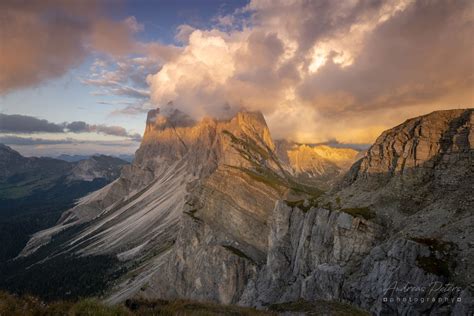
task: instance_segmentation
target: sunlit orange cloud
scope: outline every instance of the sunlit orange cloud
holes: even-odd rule
[[[418,1],[351,2],[343,1],[254,1],[240,12],[250,13],[251,18],[229,32],[218,28],[204,30],[188,28],[179,35],[185,46],[174,59],[168,62],[155,74],[148,77],[153,106],[161,106],[173,101],[174,106],[196,117],[211,116],[225,117],[242,108],[263,111],[276,138],[289,138],[302,142],[319,142],[334,139],[342,142],[371,143],[383,130],[400,123],[408,118],[438,109],[472,107],[474,97],[473,16],[474,2]],[[239,15],[222,17],[222,21],[239,21]]]

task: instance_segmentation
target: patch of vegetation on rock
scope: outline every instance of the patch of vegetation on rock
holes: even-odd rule
[[[446,260],[440,259],[432,255],[433,256],[423,257],[417,257],[416,262],[417,266],[427,272],[435,275],[447,277],[447,279],[450,275],[449,263]]]
[[[371,220],[375,218],[376,216],[375,212],[368,207],[358,207],[356,208],[343,208],[339,211],[344,212],[351,215],[355,217],[361,217],[365,219],[366,220]]]
[[[236,136],[226,129],[222,132],[229,137],[233,148],[245,159],[250,163],[251,168],[246,168],[231,166],[230,167],[236,168],[244,172],[250,177],[257,181],[261,182],[281,192],[281,188],[287,188],[302,193],[318,196],[322,194],[322,190],[310,185],[304,184],[299,181],[285,172],[274,152],[264,144],[258,144],[256,141],[245,135],[240,138]],[[271,162],[278,168],[279,172],[273,170],[266,165],[267,162]]]
[[[290,200],[284,200],[285,203],[289,206],[293,208],[297,207],[297,208],[305,213],[314,207],[318,207],[318,199],[316,198],[308,198],[310,199]]]
[[[431,253],[429,256],[421,256],[417,257],[416,262],[417,266],[427,272],[435,275],[447,277],[447,278],[451,276],[452,264],[455,262],[451,260],[453,256],[453,252],[456,248],[456,245],[453,243],[444,241],[436,238],[428,237],[412,237],[408,239],[428,247]]]
[[[451,251],[455,249],[455,244],[441,240],[436,238],[426,237],[412,237],[408,239],[429,247],[431,251],[437,251],[442,254],[447,255],[449,255]]]

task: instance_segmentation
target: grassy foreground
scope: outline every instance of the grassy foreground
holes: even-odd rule
[[[322,301],[309,303],[304,301],[280,304],[269,306],[269,311],[265,311],[235,306],[180,300],[171,301],[161,300],[146,301],[140,300],[127,300],[124,305],[108,306],[95,299],[85,299],[74,302],[68,301],[58,301],[47,303],[33,296],[24,296],[20,297],[0,291],[0,316],[96,316],[119,316],[152,315],[205,316],[225,315],[264,316],[292,313],[310,315],[344,316],[348,315],[359,316],[370,315],[366,312],[343,303]]]
[[[3,292],[0,292],[0,316],[48,316],[52,315],[57,316],[63,315],[68,316],[123,316],[146,315],[174,315],[183,316],[226,315],[246,315],[250,316],[271,315],[276,315],[270,312],[260,311],[253,309],[234,306],[227,306],[208,303],[194,302],[182,300],[170,301],[161,300],[151,301],[141,301],[129,300],[123,305],[111,306],[107,306],[95,299],[84,299],[76,302],[62,301],[58,301],[46,303],[35,297],[31,296],[24,296],[20,297]]]

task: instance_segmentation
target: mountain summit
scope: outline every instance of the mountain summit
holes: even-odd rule
[[[132,165],[125,167],[120,178],[103,189],[83,198],[77,206],[64,214],[56,226],[34,235],[21,255],[26,256],[33,253],[57,234],[66,230],[80,225],[84,227],[72,237],[70,242],[62,245],[64,251],[90,255],[113,254],[122,260],[134,260],[148,254],[151,249],[166,249],[176,240],[177,228],[185,206],[192,203],[191,192],[211,185],[215,179],[217,188],[222,189],[223,182],[217,178],[229,179],[231,186],[237,186],[234,175],[239,175],[242,179],[240,190],[247,186],[249,195],[252,185],[243,185],[247,183],[256,183],[256,187],[262,186],[261,201],[254,200],[246,202],[258,213],[269,212],[273,206],[274,201],[282,194],[286,179],[273,152],[274,145],[264,119],[261,113],[247,112],[238,113],[233,119],[222,121],[206,118],[196,123],[177,110],[167,115],[160,114],[159,110],[151,110],[148,116],[145,135]],[[261,177],[260,172],[268,172],[270,178],[273,174],[276,180],[270,185],[265,185],[251,177]],[[254,221],[255,217],[247,220]],[[276,182],[281,179],[282,184]],[[260,243],[265,243],[263,238]]]

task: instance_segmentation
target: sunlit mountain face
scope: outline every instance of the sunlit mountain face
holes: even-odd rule
[[[33,313],[94,314],[112,307],[111,314],[143,313],[174,314],[191,310],[212,314],[274,314],[289,312],[336,314],[412,315],[437,314],[468,315],[474,313],[473,275],[473,188],[474,1],[379,0],[375,1],[283,0],[209,0],[25,1],[5,0],[0,2],[0,246],[0,315],[23,314],[27,305]],[[38,301],[23,297],[24,293],[38,296]],[[67,299],[63,305],[47,302]],[[91,296],[95,301],[76,301]]]

